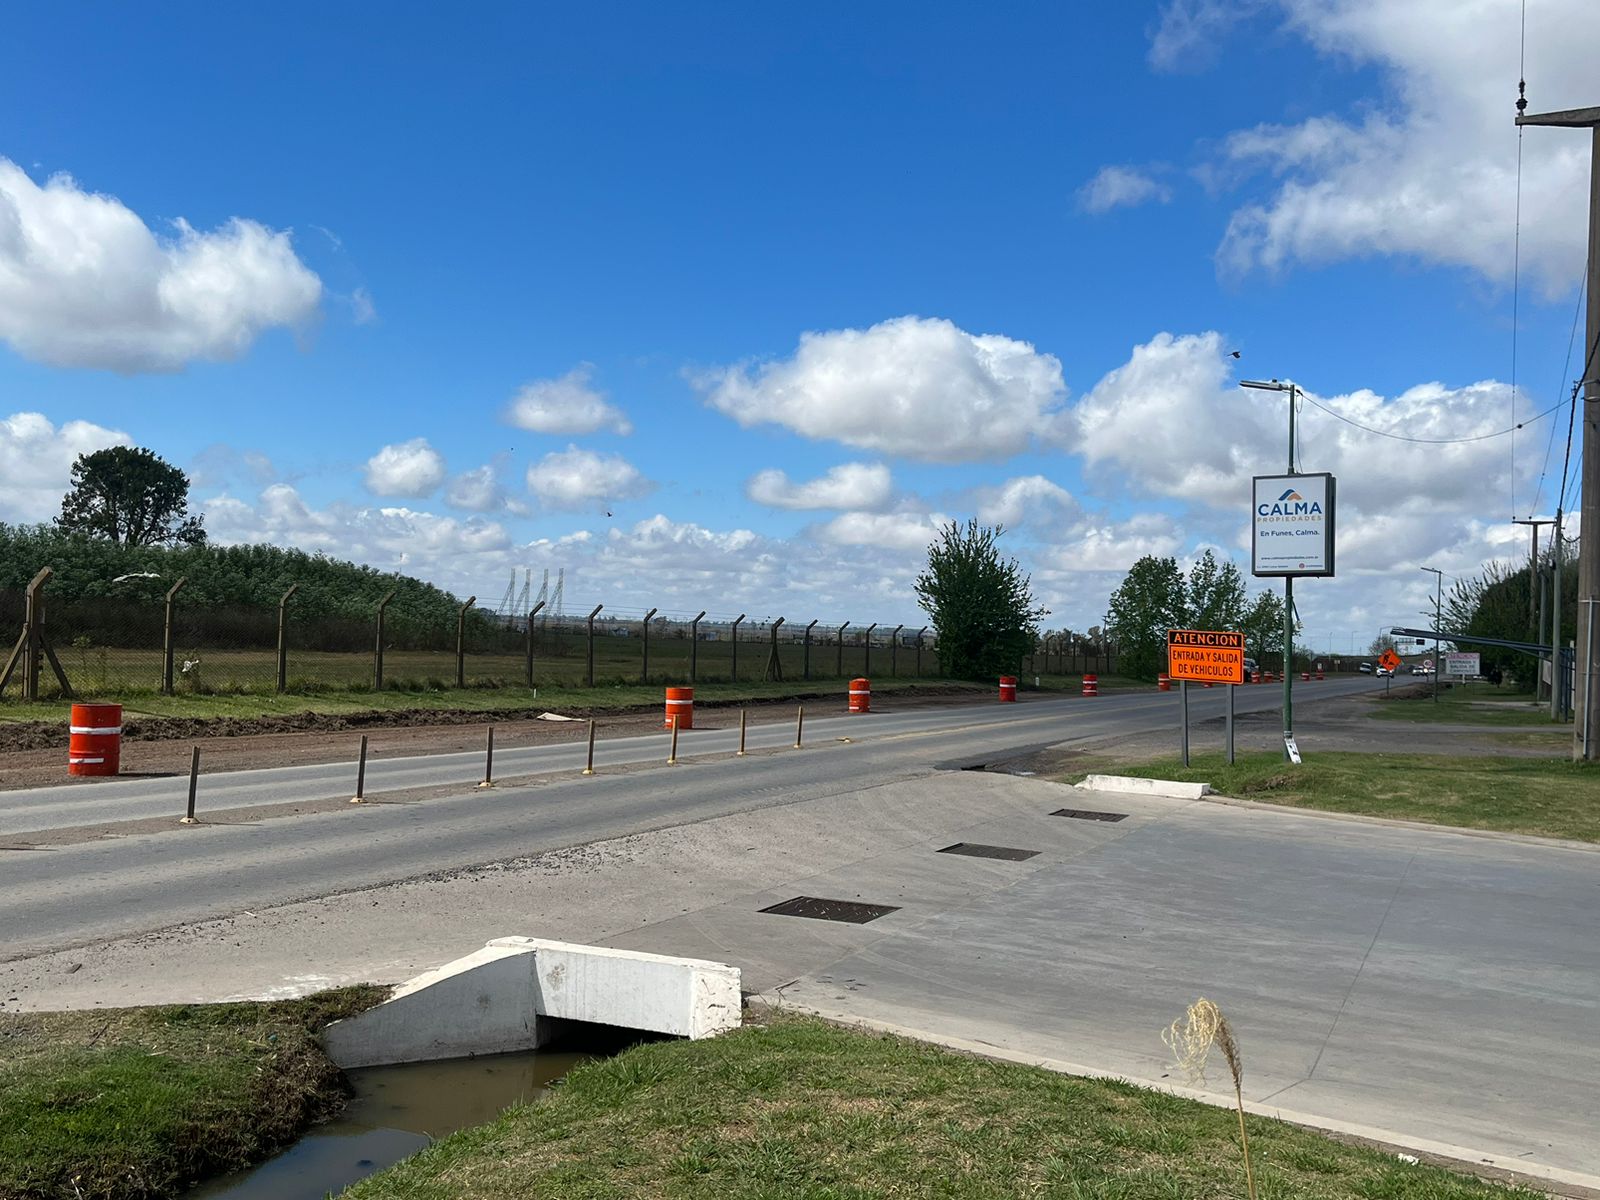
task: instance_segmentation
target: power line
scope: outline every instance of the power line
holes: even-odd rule
[[[1575,345],[1576,331],[1583,304],[1585,289],[1584,282],[1588,273],[1588,265],[1586,260],[1585,270],[1576,287],[1574,314],[1569,335],[1569,343],[1561,371],[1561,390],[1567,386],[1573,346]],[[1529,511],[1530,518],[1539,508],[1539,503],[1548,469],[1555,434],[1558,426],[1552,423],[1545,456],[1533,503]]]
[[[1378,429],[1362,424],[1311,398],[1302,391],[1301,396],[1313,406],[1343,422],[1373,435],[1406,442],[1435,445],[1464,444],[1489,440],[1511,434],[1552,414],[1566,403],[1561,401],[1540,413],[1509,428],[1491,433],[1455,438],[1429,438],[1415,437]]]
[[[1573,429],[1579,390],[1579,385],[1573,385],[1571,407],[1569,414],[1569,422],[1563,466],[1561,484],[1558,494],[1558,499],[1562,510],[1566,509],[1566,503],[1568,472],[1571,458]]]
[[[1511,467],[1509,474],[1511,494],[1511,516],[1515,520],[1516,506],[1516,446],[1514,432],[1516,428],[1517,376],[1519,332],[1520,266],[1520,217],[1523,156],[1523,126],[1517,125],[1514,237],[1513,287],[1513,307],[1510,382],[1511,415],[1513,432],[1510,451]],[[1517,108],[1519,116],[1525,112],[1527,102],[1525,92],[1526,0],[1523,0],[1521,18],[1518,95]]]

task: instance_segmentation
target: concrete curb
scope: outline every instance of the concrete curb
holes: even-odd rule
[[[1308,1114],[1247,1100],[1244,1106],[1249,1113],[1360,1142],[1383,1150],[1408,1152],[1433,1165],[1445,1166],[1471,1175],[1538,1186],[1541,1190],[1560,1189],[1556,1194],[1582,1200],[1600,1200],[1600,1177],[1495,1153]],[[788,1000],[780,991],[751,997],[775,1010],[813,1016],[845,1026],[891,1034],[988,1059],[1029,1065],[1067,1075],[1126,1083],[1229,1110],[1235,1108],[1233,1098],[1155,1080],[1143,1079],[977,1041],[945,1035]]]
[[[1207,796],[1212,792],[1208,783],[1188,783],[1123,776],[1091,774],[1074,786],[1086,790],[1114,793],[1124,793],[1184,800],[1197,800]]]

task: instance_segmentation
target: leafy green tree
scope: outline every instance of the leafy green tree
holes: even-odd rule
[[[145,448],[114,447],[79,456],[71,468],[72,487],[63,500],[57,524],[64,531],[111,539],[114,544],[132,547],[175,544],[198,545],[206,540],[201,518],[187,515],[189,482],[184,473]]]
[[[915,588],[921,607],[929,614],[936,632],[941,664],[949,676],[966,679],[989,679],[1019,670],[1022,657],[1033,650],[1039,635],[1039,622],[1049,612],[1036,604],[1030,590],[1031,577],[1024,575],[1015,559],[1003,558],[995,542],[1004,534],[1004,526],[986,527],[971,518],[964,527],[954,521],[940,529],[938,540],[929,546],[927,568],[916,579]]]
[[[1194,628],[1208,630],[1238,630],[1243,622],[1248,606],[1245,582],[1239,568],[1230,561],[1218,562],[1212,550],[1207,548],[1191,568],[1187,582],[1187,619]]]
[[[1281,652],[1283,648],[1284,607],[1282,597],[1273,590],[1263,590],[1250,604],[1241,625],[1249,655],[1262,664],[1269,653]]]
[[[1133,564],[1123,582],[1110,598],[1108,629],[1117,646],[1117,669],[1119,674],[1135,678],[1152,677],[1166,667],[1165,649],[1168,629],[1186,626],[1188,614],[1188,585],[1174,557],[1146,556]]]
[[[1369,646],[1368,654],[1375,657],[1380,656],[1387,651],[1399,649],[1393,636],[1385,634],[1374,639]]]

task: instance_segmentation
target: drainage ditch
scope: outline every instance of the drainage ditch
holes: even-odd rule
[[[609,1056],[656,1036],[632,1030],[574,1022],[564,1037],[536,1051],[356,1069],[346,1073],[354,1095],[339,1117],[310,1129],[299,1141],[263,1164],[203,1183],[186,1193],[183,1200],[322,1200],[459,1130],[488,1123],[511,1105],[539,1100],[577,1064]]]

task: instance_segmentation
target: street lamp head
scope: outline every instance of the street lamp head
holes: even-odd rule
[[[1288,391],[1291,385],[1273,378],[1269,381],[1253,380],[1241,380],[1239,385],[1244,388],[1278,391]]]

